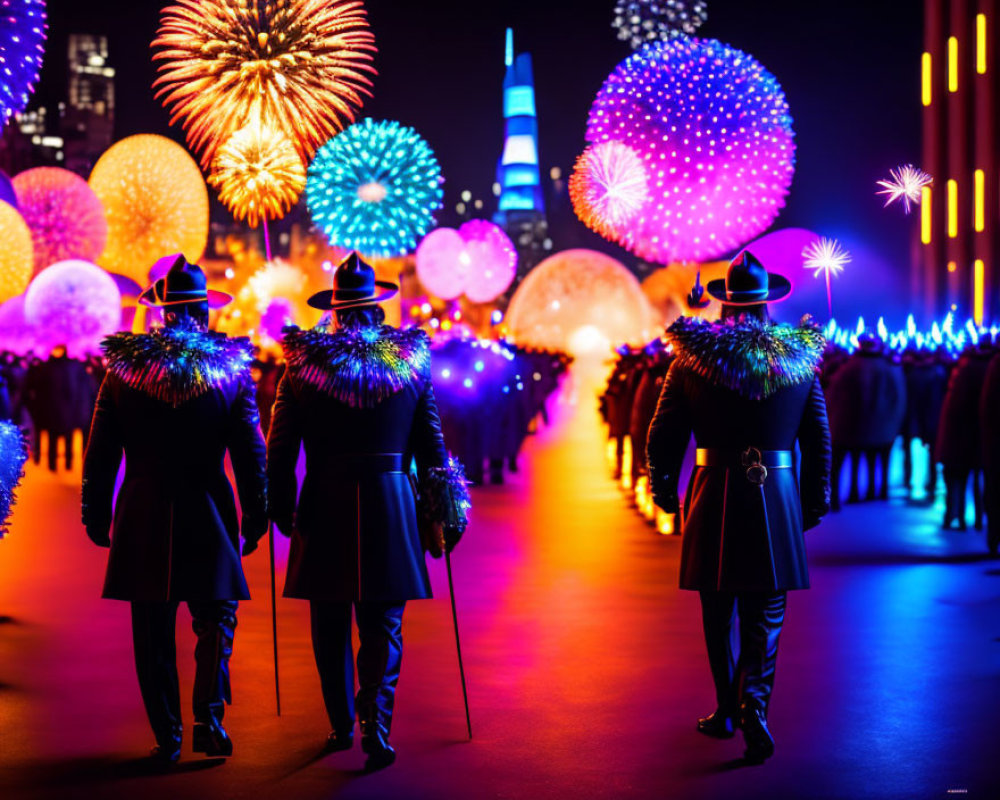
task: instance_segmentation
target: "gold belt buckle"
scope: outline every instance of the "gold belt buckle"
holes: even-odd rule
[[[763,486],[768,476],[768,470],[762,463],[762,454],[759,449],[752,447],[748,447],[741,455],[742,464],[746,469],[746,474],[747,480],[751,483],[759,486]]]

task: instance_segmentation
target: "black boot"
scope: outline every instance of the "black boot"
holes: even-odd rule
[[[353,747],[354,737],[353,730],[346,733],[339,732],[335,730],[329,733],[326,744],[326,750],[329,752],[337,752],[349,750]]]
[[[740,706],[739,721],[747,748],[745,754],[748,760],[758,762],[769,758],[774,753],[774,740],[767,726],[767,710],[774,683],[779,638],[781,633],[786,602],[786,593],[778,592],[773,594],[749,593],[739,595],[738,600],[740,623]]]
[[[180,759],[182,743],[182,730],[180,725],[175,725],[165,732],[156,734],[157,743],[150,752],[150,758],[155,762],[163,766],[169,766],[174,764]]]
[[[707,717],[699,718],[697,725],[698,731],[714,738],[725,739],[732,738],[734,734],[733,718],[731,713],[726,712],[721,709],[718,709]]]
[[[773,755],[775,748],[774,740],[767,726],[766,711],[759,703],[753,701],[743,702],[740,708],[740,716],[739,720],[746,745],[745,758],[749,761],[757,763],[762,762]]]
[[[703,626],[707,652],[716,692],[717,710],[712,714],[697,721],[697,731],[714,738],[731,738],[734,734],[734,718],[736,714],[735,663],[731,643],[731,634],[736,604],[735,596],[730,593],[704,591],[700,593],[702,606]]]
[[[180,758],[182,731],[174,632],[177,603],[146,603],[132,602],[133,639],[136,670],[143,702],[157,743],[150,754],[153,760],[163,765],[174,764]]]
[[[360,721],[362,738],[361,745],[362,749],[368,756],[365,767],[369,771],[374,771],[390,766],[395,760],[396,754],[388,741],[388,731],[383,725],[375,708],[366,709]]]
[[[196,668],[193,696],[195,723],[193,731],[193,751],[212,757],[227,757],[232,755],[233,743],[222,723],[226,703],[231,701],[229,662],[232,652],[235,632],[237,603],[233,601],[215,601],[202,603],[188,603],[193,617],[192,626],[198,638],[195,650]]]

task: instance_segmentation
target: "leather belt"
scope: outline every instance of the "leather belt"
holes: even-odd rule
[[[403,472],[403,453],[375,453],[373,454],[344,454],[336,457],[336,460],[329,464],[325,472],[334,474],[340,477],[354,478],[392,472]]]
[[[743,469],[749,482],[758,485],[764,485],[769,469],[784,469],[793,467],[793,453],[788,450],[761,450],[752,446],[742,451],[698,448],[696,452],[696,466],[701,467],[715,467]]]

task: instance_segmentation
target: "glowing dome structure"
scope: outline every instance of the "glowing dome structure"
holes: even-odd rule
[[[532,270],[517,288],[508,309],[506,321],[512,339],[519,344],[565,351],[577,356],[605,356],[621,343],[644,344],[656,335],[658,320],[635,277],[618,261],[602,253],[584,249],[562,251],[547,258]]]
[[[160,61],[157,95],[173,113],[172,122],[182,119],[190,146],[202,155],[202,163],[207,169],[218,150],[235,132],[256,120],[283,132],[305,162],[321,144],[352,122],[370,88],[375,71],[371,63],[376,50],[363,5],[359,0],[283,0],[271,3],[224,0],[182,0],[162,10],[154,60]]]
[[[353,250],[374,258],[386,258],[411,253],[423,235],[434,226],[434,215],[441,208],[443,196],[440,166],[428,143],[413,129],[392,121],[365,119],[337,135],[321,148],[309,168],[306,190],[307,203],[314,222],[333,246]]]
[[[31,233],[18,211],[5,202],[0,202],[0,240],[3,244],[0,248],[0,304],[25,291],[33,275],[33,249]]]
[[[465,249],[465,240],[456,229],[442,227],[432,231],[424,237],[417,249],[416,256],[416,266],[417,276],[422,286],[429,292],[445,300],[457,299],[464,291],[471,265]]]
[[[636,255],[653,262],[704,261],[732,251],[765,230],[773,222],[785,202],[794,171],[794,140],[788,106],[777,79],[749,55],[717,41],[682,37],[647,45],[622,62],[605,81],[591,108],[586,138],[592,145],[618,140],[641,157],[649,177],[649,194],[640,213],[619,241]]]
[[[46,36],[46,8],[44,0],[0,0],[0,77],[0,129],[8,122],[12,115],[19,113],[25,109],[38,78],[44,52],[44,44]]]
[[[64,344],[75,353],[98,351],[101,339],[119,328],[121,317],[121,297],[115,282],[106,272],[95,265],[81,260],[70,260],[54,264],[34,278],[25,294],[24,313],[26,322],[35,328],[39,337],[50,345]]]
[[[200,259],[207,245],[209,222],[209,201],[207,187],[197,164],[182,146],[165,137],[151,134],[139,134],[119,141],[105,152],[94,167],[89,184],[104,205],[108,228],[107,244],[97,262],[110,271],[125,275],[143,284],[152,265],[162,256],[179,252],[194,264]]]
[[[108,228],[101,202],[85,180],[66,169],[55,167],[36,167],[18,174],[12,182],[17,197],[18,207],[31,232],[34,251],[34,273],[37,274],[54,263],[70,259],[95,260],[104,249],[107,238]]]
[[[701,283],[703,287],[709,280],[724,279],[728,270],[729,260],[725,260],[699,264],[672,264],[654,271],[642,281],[641,286],[644,293],[659,316],[661,322],[665,327],[681,316],[696,316],[709,319],[718,318],[721,310],[721,303],[704,294],[703,299],[707,304],[704,308],[692,309],[687,302],[687,298],[695,282],[697,273],[701,271]]]

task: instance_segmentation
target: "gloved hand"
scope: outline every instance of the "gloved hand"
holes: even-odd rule
[[[266,517],[252,517],[244,516],[242,522],[242,535],[245,541],[242,550],[242,555],[249,555],[257,549],[259,541],[267,532],[267,521]]]
[[[111,544],[109,533],[110,524],[104,523],[92,523],[86,525],[86,531],[87,535],[96,546],[109,548]]]
[[[458,527],[446,525],[443,530],[443,536],[445,547],[445,552],[451,553],[464,534],[464,527]]]

